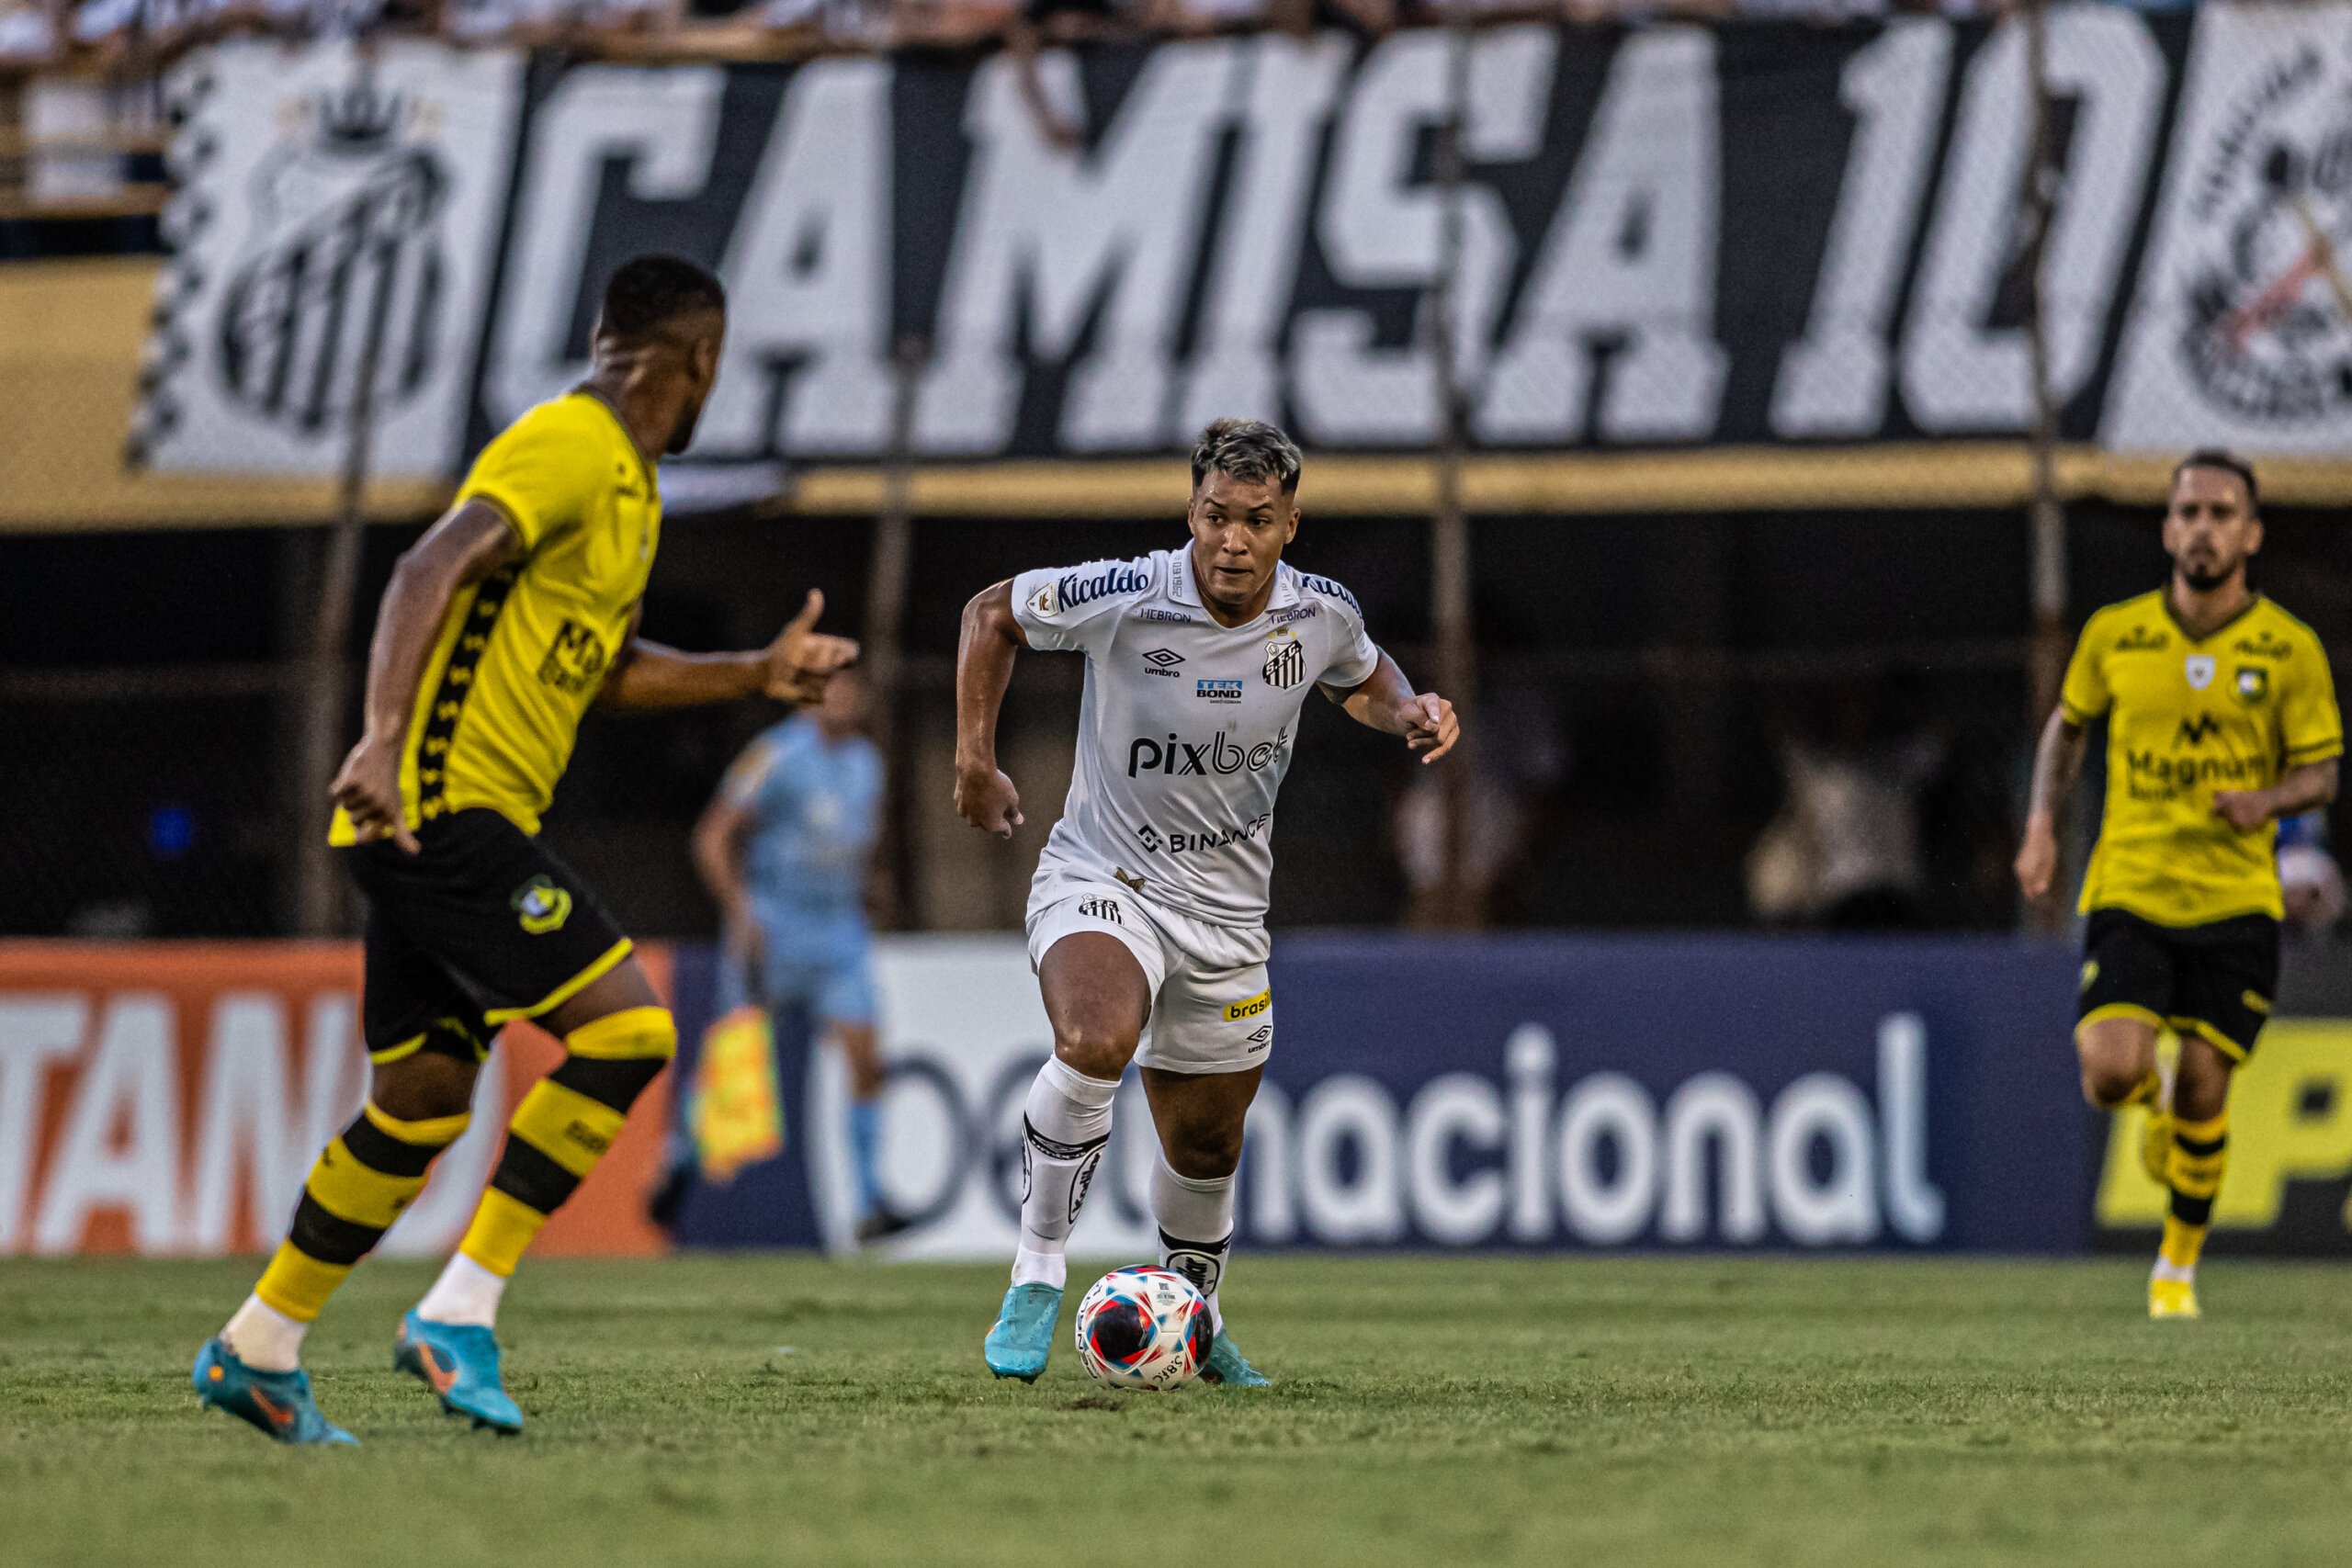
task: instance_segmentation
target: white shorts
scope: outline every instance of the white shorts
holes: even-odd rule
[[[1141,897],[1119,881],[1071,867],[1040,874],[1033,887],[1026,918],[1029,959],[1035,971],[1056,942],[1080,931],[1102,932],[1123,942],[1143,969],[1154,1001],[1136,1062],[1177,1074],[1215,1074],[1244,1071],[1263,1065],[1270,1057],[1273,1021],[1267,963],[1271,941],[1263,926],[1232,927],[1198,920]]]

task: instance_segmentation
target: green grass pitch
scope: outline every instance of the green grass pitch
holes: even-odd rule
[[[2206,1268],[2204,1323],[2150,1325],[2142,1318],[2142,1266],[1928,1260],[1240,1258],[1230,1292],[1236,1334],[1277,1388],[1109,1397],[1084,1382],[1065,1339],[1036,1387],[990,1381],[978,1352],[1003,1278],[996,1268],[847,1267],[792,1258],[530,1265],[507,1306],[508,1377],[531,1426],[507,1441],[467,1430],[388,1367],[390,1329],[427,1279],[416,1266],[363,1268],[310,1339],[324,1408],[364,1439],[358,1451],[285,1451],[192,1401],[187,1363],[251,1280],[251,1263],[0,1262],[0,1560],[11,1564],[560,1565],[991,1563],[1043,1568],[1160,1551],[1185,1562],[1246,1564],[2343,1564],[2352,1556],[2352,1277],[2342,1269],[2222,1260]]]

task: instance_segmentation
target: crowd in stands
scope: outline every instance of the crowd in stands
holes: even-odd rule
[[[1073,42],[1109,37],[1196,34],[1239,28],[1341,27],[1366,33],[1458,17],[1465,8],[1487,19],[1543,17],[1594,21],[1673,16],[1806,17],[1829,21],[1910,9],[1973,16],[2001,12],[2026,0],[0,0],[0,70],[66,66],[137,68],[224,34],[262,34],[293,39],[371,34],[437,35],[463,41],[554,44],[619,53],[751,57],[823,51]],[[2145,9],[2165,9],[2190,0],[2124,0]]]

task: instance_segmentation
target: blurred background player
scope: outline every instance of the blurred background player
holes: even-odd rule
[[[842,1053],[851,1082],[845,1136],[854,1168],[857,1240],[869,1243],[903,1231],[907,1222],[884,1202],[879,1175],[884,1073],[879,1053],[867,908],[873,853],[880,835],[885,783],[883,760],[865,732],[865,691],[855,671],[844,671],[832,680],[822,704],[777,724],[755,739],[733,764],[694,833],[695,864],[724,918],[726,956],[718,1001],[721,1013],[749,999],[775,1015],[799,1009]]]
[[[331,840],[368,901],[362,1016],[372,1081],[361,1114],[324,1149],[308,1179],[288,1234],[244,1304],[198,1354],[193,1375],[199,1402],[228,1411],[285,1443],[353,1443],[319,1412],[298,1359],[304,1334],[336,1288],[424,1188],[431,1164],[467,1127],[476,1078],[502,1024],[534,1019],[564,1043],[565,1060],[519,1100],[496,1168],[455,1257],[397,1331],[393,1363],[427,1383],[447,1411],[504,1432],[520,1430],[523,1413],[504,1390],[493,1325],[506,1283],[540,1229],[608,1152],[634,1102],[675,1053],[676,1026],[626,937],[583,881],[537,840],[538,829],[589,706],[663,709],[755,696],[814,700],[857,645],[813,632],[820,594],[763,651],[686,655],[638,636],[642,597],[660,535],[659,458],[685,450],[717,376],[726,320],[721,284],[694,263],[657,255],[625,262],[604,292],[587,382],[526,412],[482,450],[450,509],[401,558],[383,596],[368,656],[363,733],[334,779]]]
[[[2085,1095],[2099,1109],[2149,1106],[2143,1160],[2172,1195],[2148,1296],[2152,1318],[2199,1316],[2193,1275],[2225,1168],[2229,1078],[2253,1050],[2276,993],[2283,904],[2275,843],[2276,821],[2329,805],[2335,795],[2343,733],[2325,652],[2312,630],[2249,588],[2246,564],[2263,543],[2256,479],[2250,466],[2225,452],[2199,451],[2177,468],[2162,537],[2174,569],[2167,587],[2099,610],[2086,625],[2037,750],[2028,825],[2015,870],[2029,899],[2045,896],[2059,863],[2055,821],[2076,780],[2091,722],[2104,716],[2109,726],[2105,812],[2079,902],[2087,920],[2076,1033]],[[2168,1027],[2180,1036],[2178,1062],[2168,1082],[2158,1067],[2157,1037]]]
[[[1056,1042],[1024,1103],[1021,1236],[1010,1286],[983,1350],[992,1373],[1033,1382],[1044,1371],[1067,1280],[1067,1242],[1109,1137],[1114,1099],[1128,1062],[1136,1061],[1161,1145],[1150,1189],[1163,1265],[1188,1275],[1206,1297],[1216,1334],[1204,1378],[1230,1385],[1263,1384],[1224,1328],[1218,1292],[1231,1246],[1244,1120],[1270,1057],[1274,1021],[1266,962],[1272,814],[1307,694],[1317,688],[1363,725],[1402,738],[1425,763],[1445,755],[1459,736],[1451,703],[1414,687],[1366,633],[1359,603],[1340,583],[1286,566],[1281,554],[1296,535],[1301,453],[1283,432],[1262,422],[1226,419],[1210,424],[1191,454],[1190,546],[1068,570],[1030,570],[982,592],[966,608],[958,653],[956,803],[967,823],[1003,838],[1023,823],[1017,789],[996,763],[997,720],[1019,649],[1083,652],[1087,660],[1072,786],[1033,878],[1027,919],[1029,951]]]

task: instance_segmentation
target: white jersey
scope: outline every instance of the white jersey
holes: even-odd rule
[[[1240,626],[1226,627],[1211,618],[1195,586],[1189,547],[1069,569],[1026,571],[1013,581],[1014,615],[1034,649],[1082,651],[1087,663],[1073,784],[1037,869],[1040,882],[1069,869],[1117,878],[1143,896],[1180,913],[1220,925],[1261,923],[1268,907],[1273,807],[1292,753],[1303,703],[1318,682],[1350,690],[1372,677],[1379,660],[1354,597],[1337,582],[1279,565],[1266,612]]]

